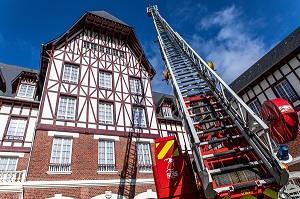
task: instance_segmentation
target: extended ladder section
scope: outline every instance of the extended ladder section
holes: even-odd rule
[[[268,133],[268,127],[230,88],[185,41],[178,33],[174,31],[160,15],[156,6],[149,6],[147,9],[148,15],[152,17],[157,31],[162,57],[169,73],[169,78],[183,116],[186,130],[189,136],[193,157],[193,162],[195,166],[195,176],[200,178],[202,184],[202,188],[207,198],[222,198],[227,196],[231,198],[239,198],[245,194],[250,195],[262,194],[264,190],[268,188],[277,189],[286,184],[288,180],[288,173],[273,153],[272,145]]]

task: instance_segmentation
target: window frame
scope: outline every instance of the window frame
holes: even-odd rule
[[[134,127],[146,128],[147,126],[145,111],[145,108],[144,107],[134,106],[132,107],[132,111],[133,123]],[[135,116],[136,111],[134,110],[142,110],[142,116],[144,123],[145,124],[140,124],[139,121],[137,125],[136,123]]]
[[[17,97],[30,99],[34,99],[35,89],[36,89],[36,85],[34,84],[23,83],[21,82],[18,89]],[[20,95],[21,89],[22,91],[22,86],[26,86],[25,90],[24,95]],[[32,93],[29,93],[32,95],[28,96],[27,97],[28,93],[29,87],[32,87]]]
[[[277,96],[286,100],[291,103],[292,103],[298,100],[299,98],[298,94],[297,93],[288,81],[289,80],[284,79],[273,87],[275,92]],[[280,88],[280,89],[277,88],[281,87]],[[293,93],[288,93],[291,92]],[[280,90],[281,89],[283,90]]]
[[[131,77],[130,78],[130,93],[134,95],[142,95],[141,80],[139,78]]]
[[[162,106],[162,109],[161,107],[163,117],[170,118],[172,118],[173,117],[172,110],[169,106]],[[164,113],[168,112],[167,113],[167,114]],[[167,110],[169,111],[166,111]]]
[[[100,70],[99,73],[99,87],[103,89],[113,90],[112,89],[112,72],[108,71],[104,71]],[[105,79],[109,76],[110,77],[109,79],[110,83],[109,81],[109,86],[105,86],[107,85],[105,84],[107,79]],[[102,78],[101,74],[104,74],[104,78],[102,80],[101,76]],[[103,87],[102,85],[103,82]]]
[[[98,116],[99,124],[112,125],[114,124],[114,104],[111,102],[103,101],[99,101]],[[104,110],[104,120],[106,121],[101,122],[100,119],[100,106],[101,104],[105,105]],[[107,105],[108,105],[112,106],[110,107],[111,115],[111,120],[110,122],[112,123],[107,123],[110,121],[108,120],[107,119],[107,114],[106,109],[107,111]]]
[[[258,99],[256,99],[252,100],[249,104],[248,102],[248,107],[257,115],[260,117],[261,117],[261,113],[262,115],[261,110],[263,109],[261,109],[262,107]]]
[[[116,163],[115,152],[115,141],[113,140],[103,139],[99,139],[98,142],[98,172],[107,172],[116,171],[116,166],[115,168]],[[100,154],[100,142],[104,142],[104,163],[101,163]],[[111,143],[112,145],[112,163],[108,163],[108,143]],[[102,166],[103,164],[103,168]]]
[[[4,140],[5,139],[10,140],[15,140],[24,141],[27,125],[28,119],[23,117],[11,117],[9,121],[9,122],[5,136]],[[16,130],[13,134],[10,134],[11,131],[9,130],[13,127],[11,127],[12,123],[12,121],[15,121],[16,120],[18,121],[16,125],[17,125]],[[19,132],[19,129],[20,121],[24,122],[24,128],[22,134],[23,135],[17,135],[17,132]],[[14,139],[17,138],[19,139]]]
[[[76,111],[77,105],[76,106],[77,101],[77,98],[72,96],[69,96],[61,95],[59,98],[57,113],[57,119],[64,120],[72,120],[72,121],[76,119]],[[67,115],[68,113],[69,104],[69,100],[72,100],[70,99],[74,99],[74,105],[73,112],[73,116],[71,117]],[[61,106],[66,108],[65,109],[64,111],[65,113],[64,115],[60,115],[60,113],[62,98],[66,98],[67,100],[67,101],[65,105],[66,106]]]
[[[140,173],[142,171],[147,172],[151,171],[152,173],[152,159],[151,154],[150,143],[142,142],[136,142],[137,158],[138,165]],[[145,155],[148,155],[149,157],[149,164],[146,164],[146,162]],[[142,154],[139,154],[139,146],[141,146],[141,148]],[[145,150],[147,150],[148,154],[145,154]],[[144,146],[147,146],[147,149],[144,149]],[[142,155],[142,159],[143,160],[139,159]]]
[[[78,65],[68,64],[70,63],[65,63],[63,69],[62,81],[66,83],[77,84],[78,84],[79,72],[79,67]],[[74,80],[72,80],[72,69],[76,69],[77,70],[76,73],[76,81]],[[70,76],[68,77],[67,78],[66,69],[68,67],[70,67],[69,71],[70,71],[68,75]]]
[[[73,140],[73,138],[71,137],[54,137],[53,140],[52,144],[50,160],[49,165],[49,171],[54,172],[67,172],[71,171],[72,152]],[[52,155],[54,155],[54,147],[56,138],[57,140],[61,139],[62,140],[60,144],[61,144],[59,154],[59,161],[57,162],[52,162],[53,158],[56,158]],[[70,140],[70,148],[68,154],[69,152],[68,162],[66,163],[62,163],[63,151],[65,148],[64,142],[68,141],[66,140]],[[58,166],[58,171],[52,171],[54,170],[50,168],[53,166],[57,168]]]
[[[17,170],[18,160],[19,158],[18,157],[14,157],[0,156],[0,171],[16,171]],[[4,164],[1,164],[1,159],[8,159],[10,161],[11,159],[15,159],[16,163],[15,161],[14,169],[12,170],[8,170],[8,168],[10,164],[10,163],[11,162],[7,162],[5,168],[6,166],[5,170],[1,170],[1,166]]]

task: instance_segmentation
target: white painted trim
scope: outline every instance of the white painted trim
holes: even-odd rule
[[[296,164],[300,162],[300,156],[297,157],[292,159],[294,160],[292,160],[292,161],[286,164],[289,166]]]
[[[72,174],[72,171],[47,171],[46,173],[51,175],[52,174]]]
[[[79,138],[79,133],[65,132],[52,131],[48,131],[48,136],[53,136],[51,137],[56,136],[71,137],[75,138]]]
[[[119,172],[117,171],[97,171],[98,174],[116,174]]]
[[[139,171],[137,172],[141,173],[148,174],[146,173],[151,174],[154,172],[152,171]]]
[[[110,140],[119,141],[119,136],[115,136],[101,135],[94,135],[94,139],[100,140],[98,139],[106,140]]]
[[[101,186],[119,186],[121,182],[125,182],[125,185],[154,185],[155,183],[153,178],[150,179],[132,179],[130,180],[126,179],[119,180],[121,179],[109,180],[83,180],[55,181],[37,181],[15,182],[10,182],[4,184],[7,186],[0,186],[0,192],[10,191],[15,189],[19,189],[15,192],[19,192],[20,187],[22,192],[22,188],[59,188],[80,187]]]
[[[154,139],[146,138],[132,138],[132,141],[135,142],[143,142],[154,143]]]
[[[25,153],[11,152],[0,152],[0,156],[15,157],[24,157]]]

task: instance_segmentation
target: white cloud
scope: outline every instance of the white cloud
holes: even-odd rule
[[[193,35],[188,41],[197,52],[201,52],[208,61],[213,61],[218,74],[228,83],[230,83],[260,58],[264,55],[267,50],[264,43],[260,38],[256,37],[251,34],[252,28],[255,28],[251,22],[244,21],[242,11],[233,5],[222,10],[215,12],[208,16],[201,19],[197,27],[198,33]],[[200,32],[212,30],[217,32],[213,38],[206,40],[199,36]]]

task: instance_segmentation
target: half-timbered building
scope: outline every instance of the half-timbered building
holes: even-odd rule
[[[230,84],[230,86],[248,105],[258,116],[261,116],[261,109],[264,101],[278,98],[282,98],[288,101],[298,113],[300,117],[300,41],[300,27],[299,27],[279,43],[265,55],[241,75]],[[289,164],[291,171],[300,171],[300,152],[299,147],[300,137],[299,132],[296,139],[286,144],[289,146],[290,152],[294,159]]]
[[[26,68],[0,63],[0,119],[1,123],[0,128],[0,186],[5,186],[1,188],[11,193],[4,193],[0,190],[0,198],[16,198],[21,197],[22,187],[17,183],[24,182],[30,153],[32,140],[35,130],[35,126],[37,118],[39,105],[39,93],[38,72],[34,70]]]
[[[160,135],[161,137],[174,136],[180,144],[182,152],[189,151],[190,151],[190,148],[187,135],[185,131],[184,125],[182,121],[182,116],[179,111],[177,106],[177,102],[176,98],[172,95],[157,92],[153,92],[153,96],[156,109],[156,113],[158,122]]]
[[[151,154],[154,144],[154,138],[159,137],[158,126],[150,81],[155,74],[155,70],[148,61],[134,32],[133,28],[105,11],[92,11],[85,13],[65,32],[59,37],[43,45],[41,51],[40,81],[44,84],[32,153],[30,158],[27,182],[24,192],[24,198],[89,198],[100,199],[109,197],[114,198],[152,198],[156,196],[152,170],[152,164],[154,159]]]

